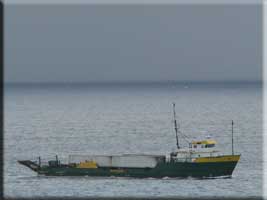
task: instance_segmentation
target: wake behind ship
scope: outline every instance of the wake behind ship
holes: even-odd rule
[[[48,161],[48,164],[43,165],[39,156],[38,161],[24,160],[17,161],[22,165],[26,166],[41,175],[52,176],[107,176],[130,177],[143,178],[152,177],[156,178],[171,177],[196,177],[200,178],[211,177],[231,177],[234,170],[241,156],[233,152],[233,121],[232,124],[232,154],[228,155],[224,155],[216,150],[216,141],[209,138],[199,141],[194,141],[190,143],[188,148],[180,149],[178,137],[180,132],[177,124],[175,110],[175,104],[173,104],[174,122],[176,137],[177,150],[167,155],[130,154],[114,155],[69,155],[69,162],[65,164],[60,162],[57,156],[55,160]]]

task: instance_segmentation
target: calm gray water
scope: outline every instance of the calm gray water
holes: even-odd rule
[[[4,193],[6,197],[26,197],[47,196],[51,197],[66,196],[84,197],[97,196],[101,197],[112,196],[142,196],[217,197],[226,196],[233,197],[262,196],[262,87],[257,84],[179,84],[173,83],[159,84],[108,84],[62,85],[10,85],[5,87],[4,104],[4,157]],[[200,139],[210,134],[218,142],[218,146],[224,153],[231,153],[231,120],[235,120],[235,152],[242,154],[241,159],[230,179],[210,179],[206,180],[184,179],[154,179],[73,177],[41,177],[25,167],[18,165],[16,161],[20,159],[31,159],[39,156],[51,158],[57,154],[62,161],[67,161],[67,155],[75,153],[101,154],[138,153],[165,154],[175,149],[175,135],[172,120],[172,102],[176,102],[176,108],[178,119],[181,125],[181,131],[191,139]],[[187,142],[183,140],[182,145],[186,146]]]

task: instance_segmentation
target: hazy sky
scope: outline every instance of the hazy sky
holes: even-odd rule
[[[180,4],[174,5],[69,5],[32,5],[7,5],[5,12],[5,81],[10,82],[76,82],[99,81],[164,81],[168,80],[183,81],[237,81],[244,80],[253,81],[261,80],[262,72],[262,30],[261,7],[257,5],[184,5]]]

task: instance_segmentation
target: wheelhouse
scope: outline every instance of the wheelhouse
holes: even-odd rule
[[[189,144],[189,148],[196,149],[208,148],[212,148],[215,147],[216,143],[217,143],[216,141],[211,139],[207,139],[207,140],[198,141],[194,141],[190,143]]]

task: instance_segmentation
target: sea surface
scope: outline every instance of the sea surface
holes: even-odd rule
[[[9,84],[5,86],[4,97],[4,193],[5,197],[127,197],[174,197],[262,197],[263,169],[262,145],[263,139],[262,117],[263,113],[262,99],[263,97],[261,84],[253,83],[181,83],[170,82],[166,83],[122,83],[54,84]],[[204,139],[208,134],[218,142],[217,146],[222,152],[231,154],[231,120],[234,120],[234,151],[241,154],[241,158],[231,178],[225,179],[189,179],[169,178],[158,179],[148,178],[144,179],[128,178],[62,177],[48,177],[38,176],[27,168],[18,164],[16,160],[35,159],[40,155],[43,161],[54,159],[57,154],[62,162],[68,162],[68,154],[109,154],[132,153],[167,154],[175,149],[176,145],[173,123],[172,103],[176,102],[176,112],[181,131],[186,137],[180,137],[181,146],[188,146],[187,140]]]

